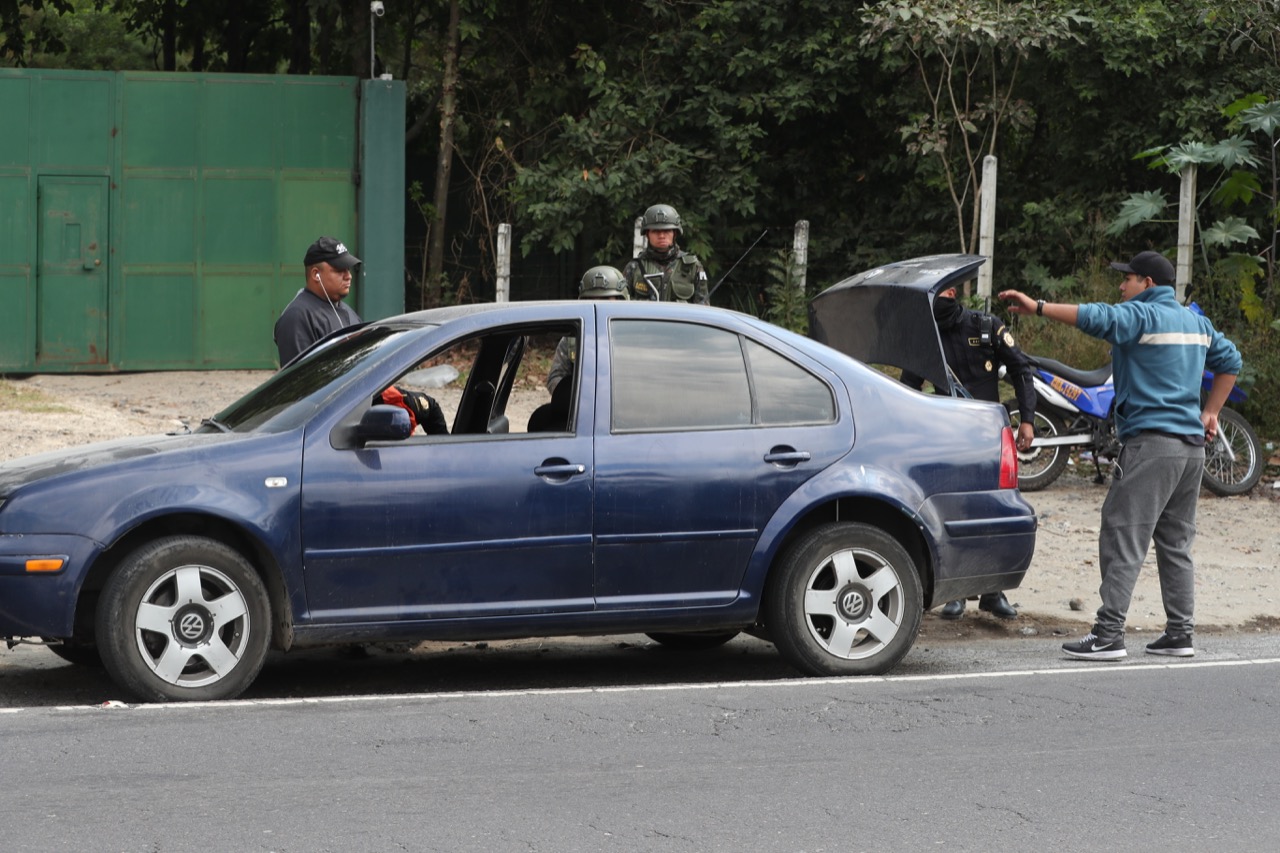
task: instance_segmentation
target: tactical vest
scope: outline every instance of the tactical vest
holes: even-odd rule
[[[997,350],[996,346],[997,318],[987,313],[966,310],[957,327],[942,333],[943,348],[946,361],[961,383],[975,398],[999,403]]]
[[[696,294],[698,261],[696,255],[682,252],[666,265],[643,255],[637,258],[641,273],[635,284],[635,291],[639,299],[652,299],[651,288],[656,278],[660,276],[660,285],[657,291],[657,298],[661,301],[673,301],[688,302]]]

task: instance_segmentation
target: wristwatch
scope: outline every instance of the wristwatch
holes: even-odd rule
[[[1045,299],[1038,299],[1036,302],[1036,316],[1043,316],[1043,312],[1045,304]]]

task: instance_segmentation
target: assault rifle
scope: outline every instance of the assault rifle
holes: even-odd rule
[[[727,270],[710,290],[707,297],[709,305],[711,296],[742,261],[754,248],[767,233],[769,229],[766,228],[747,249],[742,254],[732,266]]]

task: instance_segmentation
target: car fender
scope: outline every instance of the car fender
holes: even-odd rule
[[[184,526],[196,529],[194,519],[205,518],[235,530],[259,552],[246,555],[258,562],[259,553],[272,554],[272,564],[280,573],[294,612],[303,609],[299,515],[301,480],[301,432],[297,431],[157,454],[133,461],[129,466],[109,465],[37,481],[21,487],[4,505],[2,529],[7,538],[24,538],[29,546],[73,532],[82,545],[60,575],[59,584],[66,594],[78,595],[104,555],[137,545],[148,528],[175,529],[163,520],[184,517],[193,521]],[[191,476],[190,471],[200,471],[203,476]]]
[[[842,499],[865,499],[873,501],[901,514],[905,520],[923,532],[931,563],[936,560],[936,545],[938,530],[918,510],[926,498],[916,484],[893,470],[864,464],[854,465],[838,462],[808,480],[781,505],[761,532],[747,569],[742,586],[743,594],[758,596],[762,593],[770,569],[793,530],[813,513]]]

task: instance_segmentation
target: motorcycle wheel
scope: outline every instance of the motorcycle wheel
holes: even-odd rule
[[[1220,496],[1234,496],[1246,494],[1257,484],[1263,472],[1262,450],[1259,438],[1244,418],[1231,409],[1223,408],[1219,415],[1219,433],[1207,447],[1202,485],[1211,492]]]
[[[1067,446],[1050,446],[1031,449],[1025,452],[1019,451],[1018,485],[1020,490],[1029,492],[1044,489],[1056,480],[1066,468],[1068,460]],[[1065,425],[1057,415],[1051,412],[1037,410],[1033,419],[1037,437],[1055,437],[1065,433]],[[1020,424],[1019,408],[1016,400],[1007,400],[1003,403],[1008,412],[1015,434]]]

